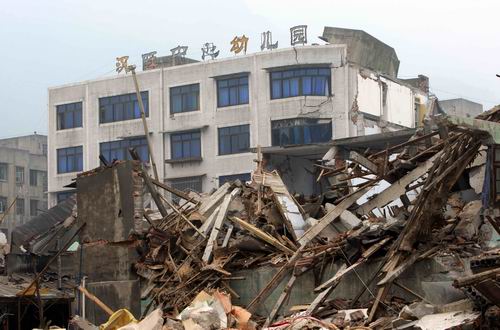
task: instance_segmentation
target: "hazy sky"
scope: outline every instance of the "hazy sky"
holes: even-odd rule
[[[203,1],[183,0],[179,1],[81,0],[3,0],[0,7],[0,62],[2,66],[0,77],[0,137],[47,131],[47,87],[112,75],[116,56],[129,55],[131,63],[141,65],[140,54],[155,50],[159,55],[168,55],[170,49],[178,45],[189,45],[188,56],[200,60],[202,44],[208,41],[215,43],[221,51],[219,58],[229,56],[230,40],[236,35],[244,34],[250,37],[248,53],[260,51],[260,33],[269,30],[273,32],[273,39],[279,41],[279,48],[289,46],[289,27],[301,24],[307,24],[309,43],[318,42],[324,26],[362,29],[395,48],[401,63],[399,75],[402,79],[424,74],[430,77],[431,90],[441,99],[463,97],[483,104],[486,110],[500,103],[500,78],[495,77],[495,73],[500,73],[500,0],[423,0],[415,1],[393,0],[329,0],[255,0]]]

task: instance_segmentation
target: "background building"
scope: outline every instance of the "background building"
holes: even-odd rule
[[[47,210],[47,137],[43,135],[35,134],[31,135],[0,140],[0,218],[5,217],[0,225],[0,229],[9,238],[13,228],[26,222],[32,217],[37,215],[43,210]],[[11,204],[12,206],[8,213],[5,215]]]
[[[474,117],[480,114],[483,110],[483,105],[472,101],[461,98],[455,98],[457,99],[439,100],[439,104],[441,108],[445,113],[449,115],[453,115],[465,117]]]
[[[382,132],[407,127],[415,127],[427,102],[427,93],[384,72],[396,73],[398,61],[393,49],[382,43],[376,43],[373,47],[389,47],[388,53],[393,54],[392,60],[387,62],[388,70],[373,71],[348,58],[347,44],[334,44],[293,47],[200,62],[180,61],[174,66],[162,66],[137,73],[147,114],[147,121],[160,177],[176,187],[207,191],[230,179],[247,179],[255,165],[251,148],[259,145],[263,147],[321,143],[334,139]],[[78,172],[99,166],[99,153],[109,160],[127,157],[127,147],[136,147],[144,160],[148,157],[147,148],[132,77],[123,74],[112,77],[49,88],[49,201],[51,205],[67,196],[68,191],[64,188]],[[383,69],[384,62],[377,65]]]

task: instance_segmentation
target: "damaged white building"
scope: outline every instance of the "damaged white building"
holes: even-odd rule
[[[308,147],[338,139],[417,127],[426,112],[428,80],[421,76],[413,81],[397,80],[398,60],[394,49],[362,31],[331,28],[326,28],[322,38],[329,43],[324,45],[308,45],[198,62],[182,61],[137,73],[144,103],[153,151],[160,178],[177,188],[207,191],[235,178],[248,179],[254,166],[255,155],[251,151],[258,146],[283,150],[289,145],[304,145],[301,156],[308,155]],[[147,143],[145,138],[132,77],[121,75],[49,88],[48,186],[50,206],[63,199],[72,191],[64,188],[76,174],[99,166],[100,153],[109,161],[128,157],[127,148],[135,147],[143,159],[148,159]]]

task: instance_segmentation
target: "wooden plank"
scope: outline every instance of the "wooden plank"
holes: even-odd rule
[[[278,313],[286,299],[288,298],[297,278],[296,274],[292,274],[282,293],[276,302],[271,312],[265,322],[263,328],[267,328],[275,318],[277,313]]]
[[[231,193],[226,195],[221,205],[213,226],[211,233],[204,252],[202,259],[205,263],[209,263],[211,258],[212,253],[214,244],[222,227],[222,225],[226,217],[228,209],[230,202],[234,199],[236,195],[240,193],[240,188],[235,188]]]
[[[355,263],[351,265],[342,272],[340,270],[331,278],[313,290],[316,292],[322,291],[331,286],[336,284],[340,279],[342,277],[353,271],[356,268],[366,261],[367,259],[381,248],[392,238],[387,237],[375,244],[374,244],[362,254],[362,255]]]
[[[200,214],[206,216],[221,202],[226,195],[230,185],[227,181],[225,184],[220,187],[212,194],[205,200],[201,202],[200,206],[199,211]]]
[[[351,151],[349,155],[349,159],[361,165],[369,170],[375,174],[379,172],[378,166],[374,163],[362,155],[355,151]]]
[[[229,217],[229,220],[239,225],[244,229],[248,231],[251,235],[260,239],[274,246],[274,247],[287,254],[292,255],[294,254],[294,251],[282,244],[277,240],[263,231],[249,223],[237,217]]]
[[[328,287],[319,294],[316,297],[306,310],[306,314],[309,315],[313,314],[321,305],[334,289],[339,282],[341,277],[338,277],[337,282]],[[336,273],[343,273],[346,269],[346,264],[343,264]]]
[[[306,231],[299,239],[298,242],[300,246],[305,246],[312,240],[324,229],[341,214],[368,191],[372,186],[368,185],[359,189],[348,197],[343,200],[324,216],[313,226]]]
[[[381,208],[384,206],[397,199],[402,195],[406,193],[406,187],[426,173],[432,167],[434,160],[436,160],[439,154],[432,157],[397,181],[391,185],[372,199],[371,199],[356,209],[357,214],[366,214],[372,210],[376,208]]]
[[[223,243],[221,247],[223,248],[227,247],[229,240],[234,229],[234,226],[232,225],[228,225],[228,227],[226,235],[223,241]]]
[[[281,282],[284,278],[290,271],[295,264],[296,260],[302,255],[303,246],[298,249],[286,264],[282,266],[269,282],[249,304],[246,309],[251,313],[255,311],[256,307],[266,301],[269,296],[273,291]]]
[[[78,286],[78,290],[84,294],[88,299],[92,301],[105,312],[110,316],[114,313],[112,309],[105,304],[98,298],[87,290],[81,286]]]

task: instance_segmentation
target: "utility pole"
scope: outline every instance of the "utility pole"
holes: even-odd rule
[[[153,151],[150,139],[143,103],[135,70],[137,66],[133,65],[128,65],[128,56],[116,57],[116,70],[119,74],[123,70],[125,70],[125,73],[131,72],[133,79],[137,97],[141,115],[141,117],[147,142],[149,155],[151,164],[153,169],[153,173],[156,181],[159,181],[157,169],[154,159]]]

